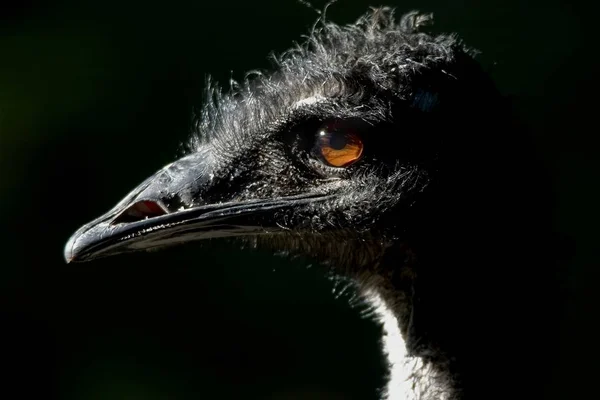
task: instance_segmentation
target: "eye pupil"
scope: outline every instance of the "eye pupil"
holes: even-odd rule
[[[329,146],[334,149],[337,150],[341,150],[345,148],[348,143],[348,141],[345,135],[341,133],[337,132],[333,132],[330,137],[329,140]]]

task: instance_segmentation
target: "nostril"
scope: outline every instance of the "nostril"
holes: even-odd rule
[[[167,214],[166,209],[162,205],[155,201],[147,200],[142,200],[131,205],[118,215],[110,224],[113,225],[123,223],[130,223]]]

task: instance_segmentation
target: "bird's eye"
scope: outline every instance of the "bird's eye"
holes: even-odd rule
[[[363,152],[364,145],[359,135],[350,127],[340,121],[336,121],[327,123],[321,126],[317,133],[315,152],[324,162],[333,167],[346,167],[354,163],[359,160]]]

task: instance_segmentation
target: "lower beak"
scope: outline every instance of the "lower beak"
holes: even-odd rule
[[[273,222],[273,215],[312,202],[324,199],[324,197],[306,196],[299,196],[268,200],[257,200],[206,205],[172,212],[166,211],[159,203],[148,200],[143,202],[162,209],[164,213],[132,222],[120,222],[125,212],[111,212],[79,229],[68,241],[65,247],[64,255],[67,262],[80,262],[122,253],[164,247],[186,242],[212,238],[275,233],[283,229]]]

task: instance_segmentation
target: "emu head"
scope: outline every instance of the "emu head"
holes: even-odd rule
[[[227,237],[290,252],[300,252],[330,263],[340,275],[351,276],[367,294],[375,292],[393,313],[410,356],[418,356],[439,372],[438,387],[470,387],[472,398],[490,398],[492,386],[500,399],[514,396],[511,385],[495,382],[510,370],[511,379],[521,378],[535,398],[539,384],[547,380],[549,332],[546,323],[552,300],[549,282],[546,215],[542,178],[526,138],[514,122],[507,104],[469,51],[452,35],[430,35],[419,31],[430,18],[412,11],[396,22],[390,9],[376,9],[346,27],[324,22],[312,31],[306,42],[277,57],[272,74],[253,73],[241,84],[234,83],[227,94],[211,86],[187,155],[158,171],[130,193],[109,212],[79,229],[65,245],[66,261],[81,261],[208,238]],[[431,380],[423,371],[406,375],[430,387]],[[515,362],[514,357],[527,357],[528,362]]]
[[[413,11],[395,23],[391,9],[378,9],[360,18],[356,23],[345,27],[326,22],[313,32],[305,44],[293,48],[276,60],[273,74],[254,73],[241,84],[234,83],[227,95],[211,87],[187,155],[158,171],[130,193],[109,212],[78,230],[66,244],[65,257],[68,261],[85,261],[100,257],[202,239],[220,237],[244,237],[280,248],[322,254],[347,266],[364,265],[379,257],[385,248],[396,241],[416,243],[425,236],[438,238],[451,232],[444,223],[463,211],[466,197],[474,214],[487,194],[488,181],[493,179],[493,160],[501,151],[501,145],[492,146],[505,123],[499,115],[500,97],[473,58],[454,36],[430,36],[418,30],[429,18]]]

